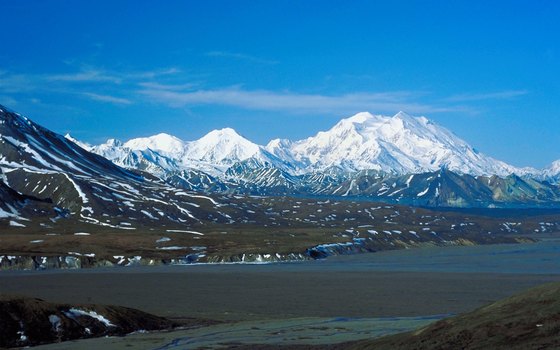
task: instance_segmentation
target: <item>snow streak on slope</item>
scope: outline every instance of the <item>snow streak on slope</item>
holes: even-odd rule
[[[128,230],[136,228],[130,223],[149,220],[187,227],[205,220],[230,220],[219,212],[216,205],[201,199],[199,195],[193,196],[145,173],[141,175],[121,168],[105,158],[84,149],[88,144],[79,144],[68,135],[64,137],[49,130],[16,113],[11,112],[0,106],[0,203],[1,216],[16,215],[21,208],[25,209],[28,203],[42,206],[44,215],[54,215],[53,222],[60,217],[74,216],[78,221],[103,226]],[[105,144],[89,148],[112,157],[115,163],[123,163],[132,168],[164,173],[178,168],[173,161],[150,149],[142,151],[130,150],[117,141],[113,140]],[[174,192],[181,192],[182,196],[176,197]],[[47,208],[53,211],[49,214]]]

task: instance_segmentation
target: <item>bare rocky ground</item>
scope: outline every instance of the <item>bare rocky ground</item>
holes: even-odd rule
[[[225,215],[236,215],[236,219],[219,223],[195,223],[187,227],[166,223],[155,224],[150,220],[122,219],[122,224],[129,224],[135,229],[125,230],[106,227],[71,218],[60,218],[54,221],[35,218],[23,227],[12,227],[7,220],[0,220],[0,269],[87,267],[122,265],[153,265],[200,262],[264,262],[314,259],[332,255],[348,254],[434,245],[439,246],[521,242],[530,240],[533,235],[559,231],[560,224],[556,213],[537,212],[524,215],[522,210],[516,211],[440,211],[368,202],[340,201],[277,197],[261,198],[226,198],[231,201],[219,209]]]
[[[107,336],[123,335],[139,331],[150,331],[176,328],[183,324],[165,318],[156,316],[134,309],[117,306],[113,306],[86,304],[62,304],[50,303],[40,299],[34,298],[10,296],[2,295],[0,299],[0,347],[23,347],[77,339]]]

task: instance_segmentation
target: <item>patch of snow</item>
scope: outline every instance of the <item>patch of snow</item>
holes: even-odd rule
[[[101,322],[102,323],[107,327],[114,327],[116,326],[107,319],[107,318],[100,314],[94,311],[87,311],[75,308],[71,308],[66,312],[65,313],[66,316],[70,318],[75,318],[81,316],[85,316],[93,318]]]
[[[57,333],[61,331],[61,320],[59,316],[55,315],[49,315],[49,322],[51,323],[51,327],[53,331],[57,332]]]
[[[165,231],[173,233],[189,233],[202,236],[205,234],[196,231],[188,230],[182,230],[168,229]]]
[[[189,247],[179,246],[168,246],[164,247],[156,247],[156,249],[161,250],[183,250],[188,248]]]
[[[22,224],[12,220],[10,220],[9,223],[10,226],[15,227],[26,227],[26,226]]]

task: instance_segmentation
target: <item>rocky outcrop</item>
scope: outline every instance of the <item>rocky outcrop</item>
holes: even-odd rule
[[[50,303],[40,299],[0,296],[0,348],[20,347],[31,346],[77,339],[107,336],[123,335],[138,331],[160,330],[173,328],[179,325],[175,322],[134,309],[117,306],[91,305],[74,305]]]
[[[342,255],[349,255],[361,253],[372,252],[376,251],[376,249],[371,242],[363,238],[354,238],[351,242],[323,244],[310,248],[306,250],[306,255],[314,259],[320,259],[325,258],[329,256]]]

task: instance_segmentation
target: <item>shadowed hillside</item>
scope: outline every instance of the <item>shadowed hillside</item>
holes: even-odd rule
[[[413,332],[381,338],[377,340],[360,342],[355,344],[341,347],[347,349],[432,349],[551,349],[560,347],[560,282],[537,287],[525,292],[481,308],[469,313],[439,321],[425,328]]]

